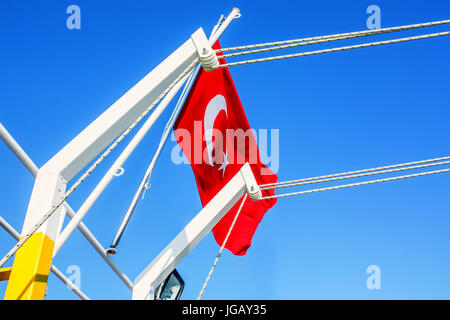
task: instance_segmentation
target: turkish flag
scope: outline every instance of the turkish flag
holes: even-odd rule
[[[201,69],[196,79],[174,126],[174,135],[184,154],[190,163],[194,173],[202,204],[204,207],[241,168],[248,161],[258,184],[275,183],[278,178],[270,169],[261,162],[258,148],[255,137],[248,122],[228,68],[222,68],[209,72]],[[245,255],[258,225],[267,210],[274,206],[276,199],[269,199],[258,201],[253,201],[247,198],[225,247],[236,255]],[[212,231],[218,244],[222,245],[242,200],[239,200],[233,207],[217,224]],[[274,194],[273,190],[263,190],[263,196],[269,196]],[[213,49],[221,48],[218,41]],[[223,59],[219,62],[224,63]]]

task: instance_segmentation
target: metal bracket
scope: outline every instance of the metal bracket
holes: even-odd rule
[[[112,174],[116,177],[118,177],[122,176],[125,171],[123,167],[118,167],[117,169],[116,167],[116,171]]]
[[[200,61],[203,67],[207,71],[211,71],[216,69],[219,65],[218,57],[215,52],[212,48],[202,28],[199,28],[195,33],[191,35],[191,38],[197,51]]]
[[[255,179],[250,166],[247,162],[241,169],[240,171],[242,175],[246,185],[247,190],[246,190],[250,198],[250,199],[255,201],[260,199],[262,196],[261,190]]]
[[[4,268],[0,269],[0,283],[1,281],[5,281],[9,280],[10,275],[11,273],[12,267],[6,267],[8,268]]]

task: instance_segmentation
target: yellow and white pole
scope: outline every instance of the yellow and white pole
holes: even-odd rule
[[[60,227],[60,220],[64,218],[65,210],[62,206],[31,236],[17,252],[14,260],[5,294],[5,300],[39,300],[44,299],[45,295],[48,277],[52,261],[54,244]],[[22,235],[30,230],[43,215],[63,196],[66,186],[65,180],[59,175],[52,173],[39,171],[36,180],[31,197],[24,224],[22,230]],[[53,189],[55,192],[48,192]]]

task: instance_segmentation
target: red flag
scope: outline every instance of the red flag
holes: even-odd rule
[[[277,176],[261,162],[255,137],[248,122],[228,68],[223,68],[208,72],[201,69],[186,100],[174,127],[174,135],[182,150],[192,167],[203,206],[207,204],[240,169],[245,162],[249,162],[258,185],[277,182]],[[245,255],[258,225],[265,213],[269,209],[276,203],[276,199],[270,199],[259,201],[253,201],[248,197],[245,203],[225,247],[236,255]],[[241,202],[240,200],[235,205],[212,230],[218,244],[222,245]],[[264,190],[263,196],[273,195],[273,190]],[[221,48],[218,41],[213,49]],[[219,60],[222,64],[225,60]]]

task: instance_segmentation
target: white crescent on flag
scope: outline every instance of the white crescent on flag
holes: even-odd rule
[[[212,98],[209,102],[206,108],[204,116],[204,126],[205,138],[207,150],[209,164],[214,167],[214,163],[212,157],[213,143],[212,139],[213,135],[213,129],[214,123],[220,111],[224,110],[227,116],[227,107],[225,97],[219,94]],[[227,165],[227,154],[225,150],[223,163],[221,165],[218,170],[223,170],[223,176]]]

